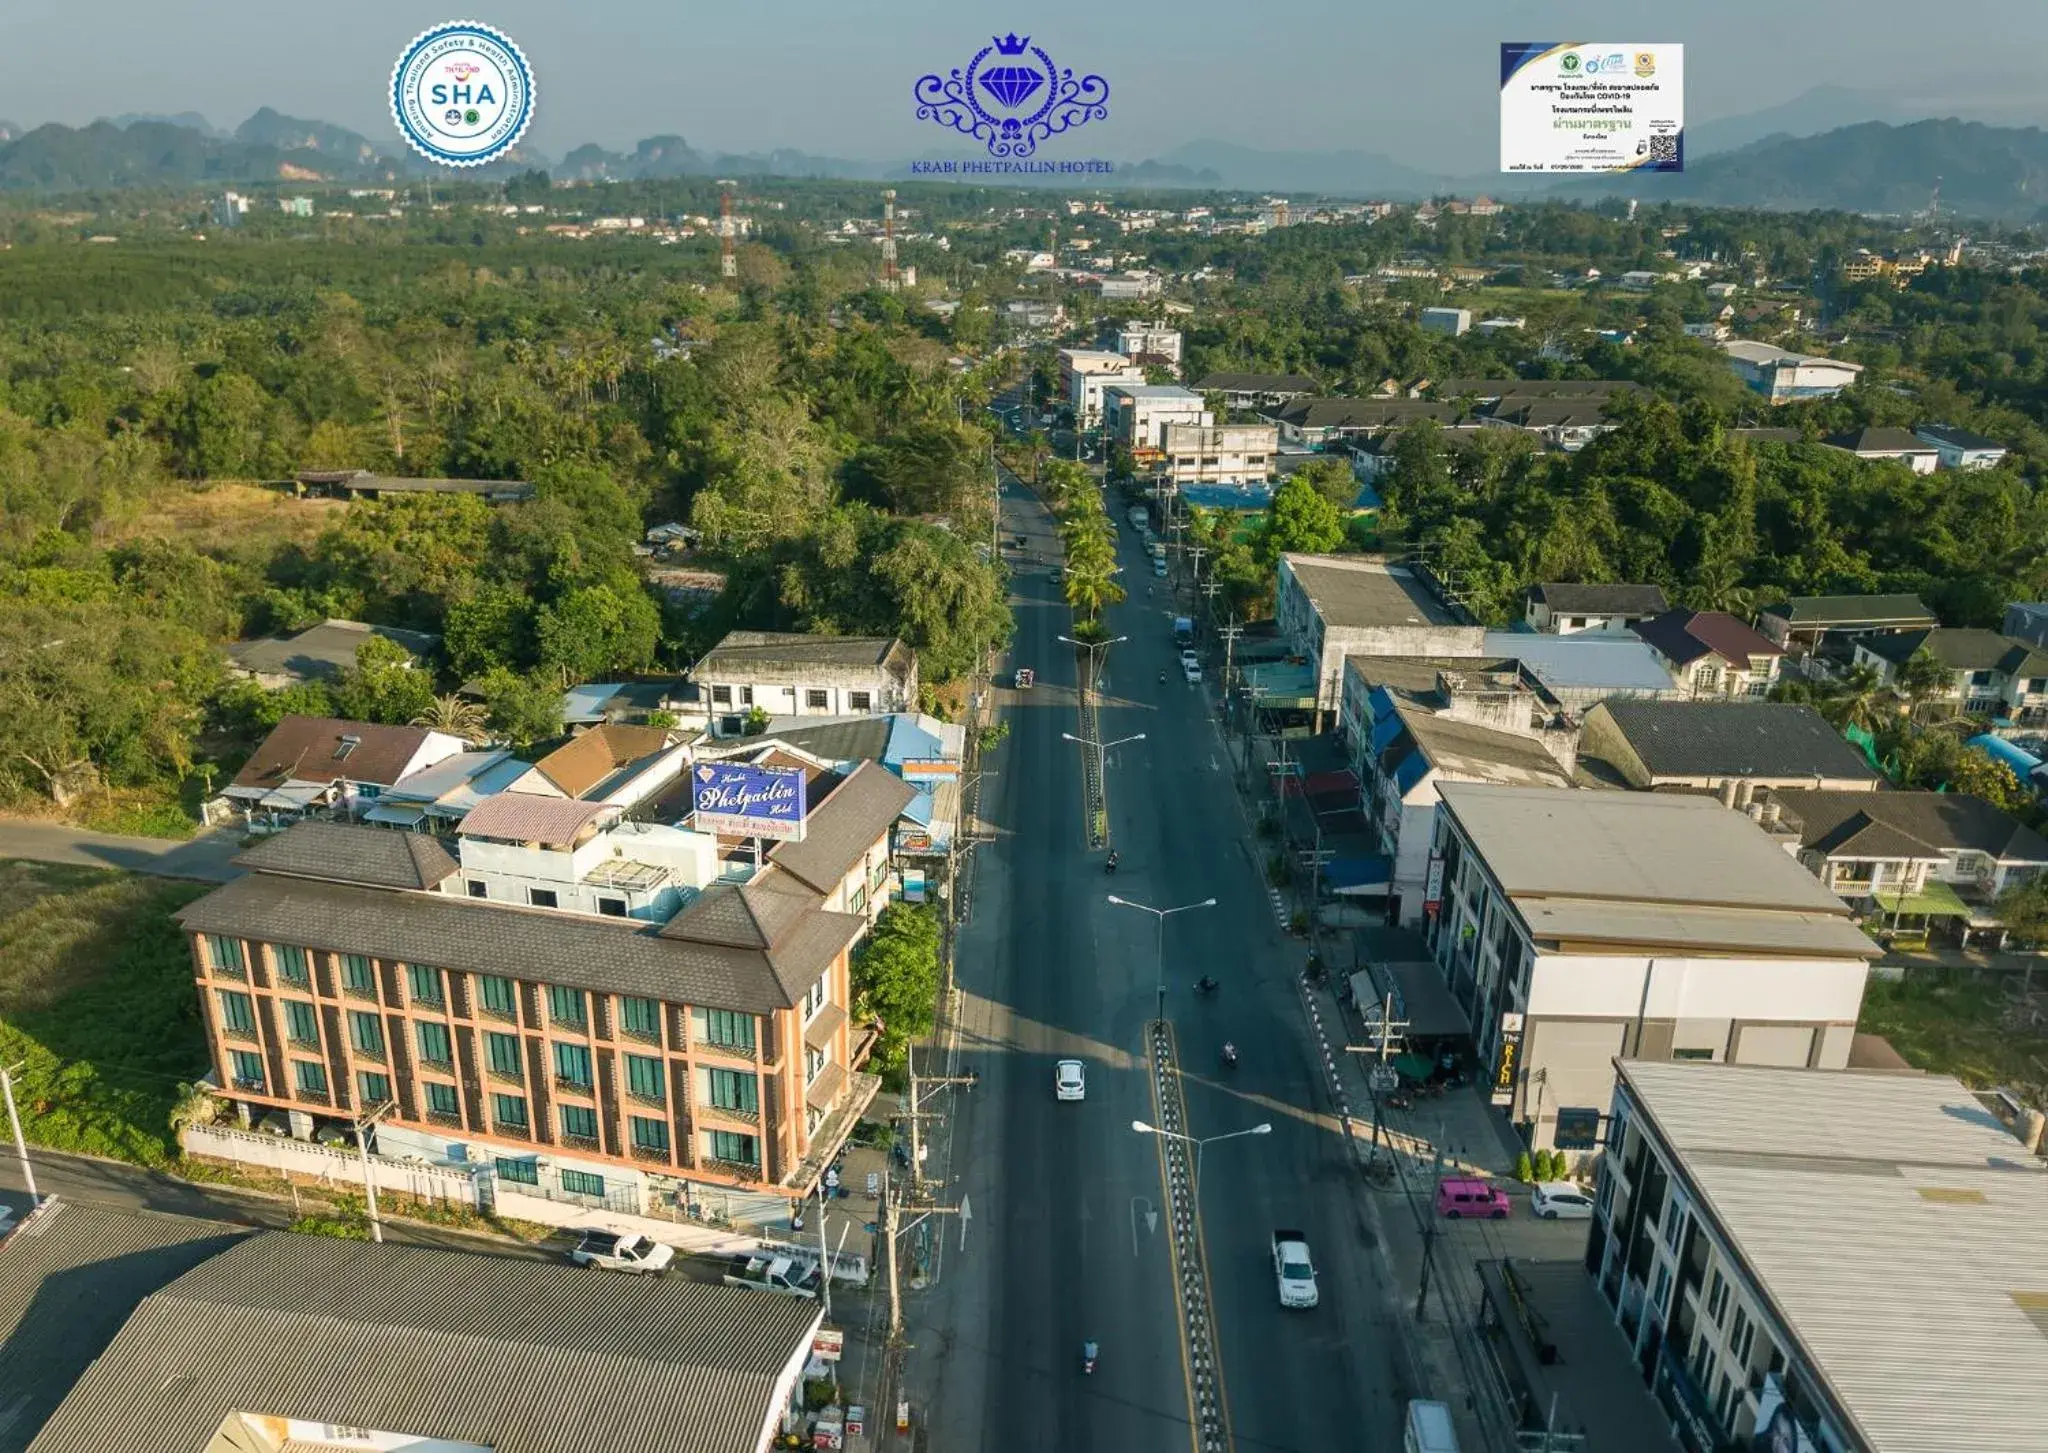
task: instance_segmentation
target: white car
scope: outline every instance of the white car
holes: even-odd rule
[[[1081,1101],[1085,1099],[1085,1068],[1080,1060],[1068,1059],[1057,1062],[1055,1080],[1056,1098],[1061,1101]]]
[[[1567,1182],[1538,1183],[1534,1186],[1531,1198],[1532,1211],[1537,1217],[1545,1219],[1589,1219],[1593,1212],[1593,1201],[1578,1185]]]
[[[667,1271],[675,1258],[674,1247],[637,1234],[593,1230],[584,1232],[577,1246],[569,1252],[570,1259],[578,1264],[634,1274],[661,1274]]]
[[[1182,668],[1185,681],[1189,684],[1199,684],[1202,680],[1202,673],[1200,665],[1194,661],[1183,659]]]
[[[1284,1228],[1273,1231],[1272,1252],[1279,1302],[1284,1309],[1308,1309],[1318,1306],[1319,1297],[1315,1273],[1304,1234],[1299,1230]]]

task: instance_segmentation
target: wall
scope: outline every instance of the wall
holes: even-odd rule
[[[359,1152],[222,1126],[192,1126],[183,1131],[182,1141],[187,1154],[273,1169],[330,1183],[341,1191],[361,1192],[364,1166]],[[378,1189],[425,1202],[448,1201],[469,1207],[476,1204],[472,1179],[468,1172],[371,1156],[371,1176]]]
[[[1864,961],[1743,958],[1703,958],[1546,954],[1538,956],[1530,988],[1528,1013],[1543,1016],[1647,1018],[1676,1020],[1717,1018],[1810,1023],[1853,1023],[1858,1016],[1868,969]],[[1645,976],[1654,964],[1648,996],[1644,992]]]

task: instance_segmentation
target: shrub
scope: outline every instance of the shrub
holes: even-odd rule
[[[1514,1170],[1516,1179],[1525,1183],[1533,1183],[1537,1178],[1537,1174],[1532,1165],[1532,1158],[1529,1152],[1525,1151],[1517,1155]],[[1540,1158],[1543,1153],[1539,1151],[1536,1155]]]

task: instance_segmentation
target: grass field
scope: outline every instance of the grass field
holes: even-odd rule
[[[2011,975],[1987,979],[1960,977],[1946,983],[1923,977],[1901,982],[1872,980],[1866,990],[1859,1028],[1885,1036],[1905,1059],[1916,1068],[1952,1074],[1977,1089],[2008,1085],[2024,1092],[2038,1104],[2048,1092],[2048,972],[2032,996],[2032,1013],[2020,1011],[2011,990],[2018,984]]]
[[[204,886],[146,878],[116,871],[0,860],[0,1058],[26,1064],[14,1083],[25,1136],[45,1146],[164,1166],[178,1155],[168,1119],[180,1082],[193,1080],[208,1067],[186,943],[168,915],[208,890]]]
[[[348,510],[348,501],[328,499],[295,499],[281,489],[245,483],[211,482],[203,486],[159,492],[144,510],[117,528],[108,542],[135,537],[181,539],[203,549],[230,542],[237,553],[264,555],[280,544],[309,542]]]

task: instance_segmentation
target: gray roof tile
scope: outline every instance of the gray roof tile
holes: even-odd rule
[[[1777,789],[1771,795],[1801,828],[1802,845],[1835,856],[1929,856],[1945,850],[1971,850],[2009,861],[2048,863],[2048,840],[1992,804],[1967,794],[1918,791],[1825,792],[1800,789]],[[1914,844],[1922,846],[1918,854],[1909,851]]]
[[[808,815],[804,839],[778,843],[769,853],[769,859],[821,893],[830,893],[866,851],[887,834],[890,826],[915,797],[915,791],[876,762],[864,762]]]
[[[1601,615],[1622,613],[1649,616],[1661,615],[1670,608],[1661,586],[1639,584],[1588,584],[1547,582],[1531,587],[1531,597],[1546,604],[1556,613]]]
[[[234,865],[255,871],[350,882],[378,888],[433,889],[459,870],[459,865],[438,840],[426,834],[342,823],[306,821],[264,840],[235,858]]]
[[[1661,701],[1614,699],[1595,709],[1606,712],[1653,777],[1849,778],[1875,782],[1878,773],[1811,707],[1799,704],[1758,702]]]

